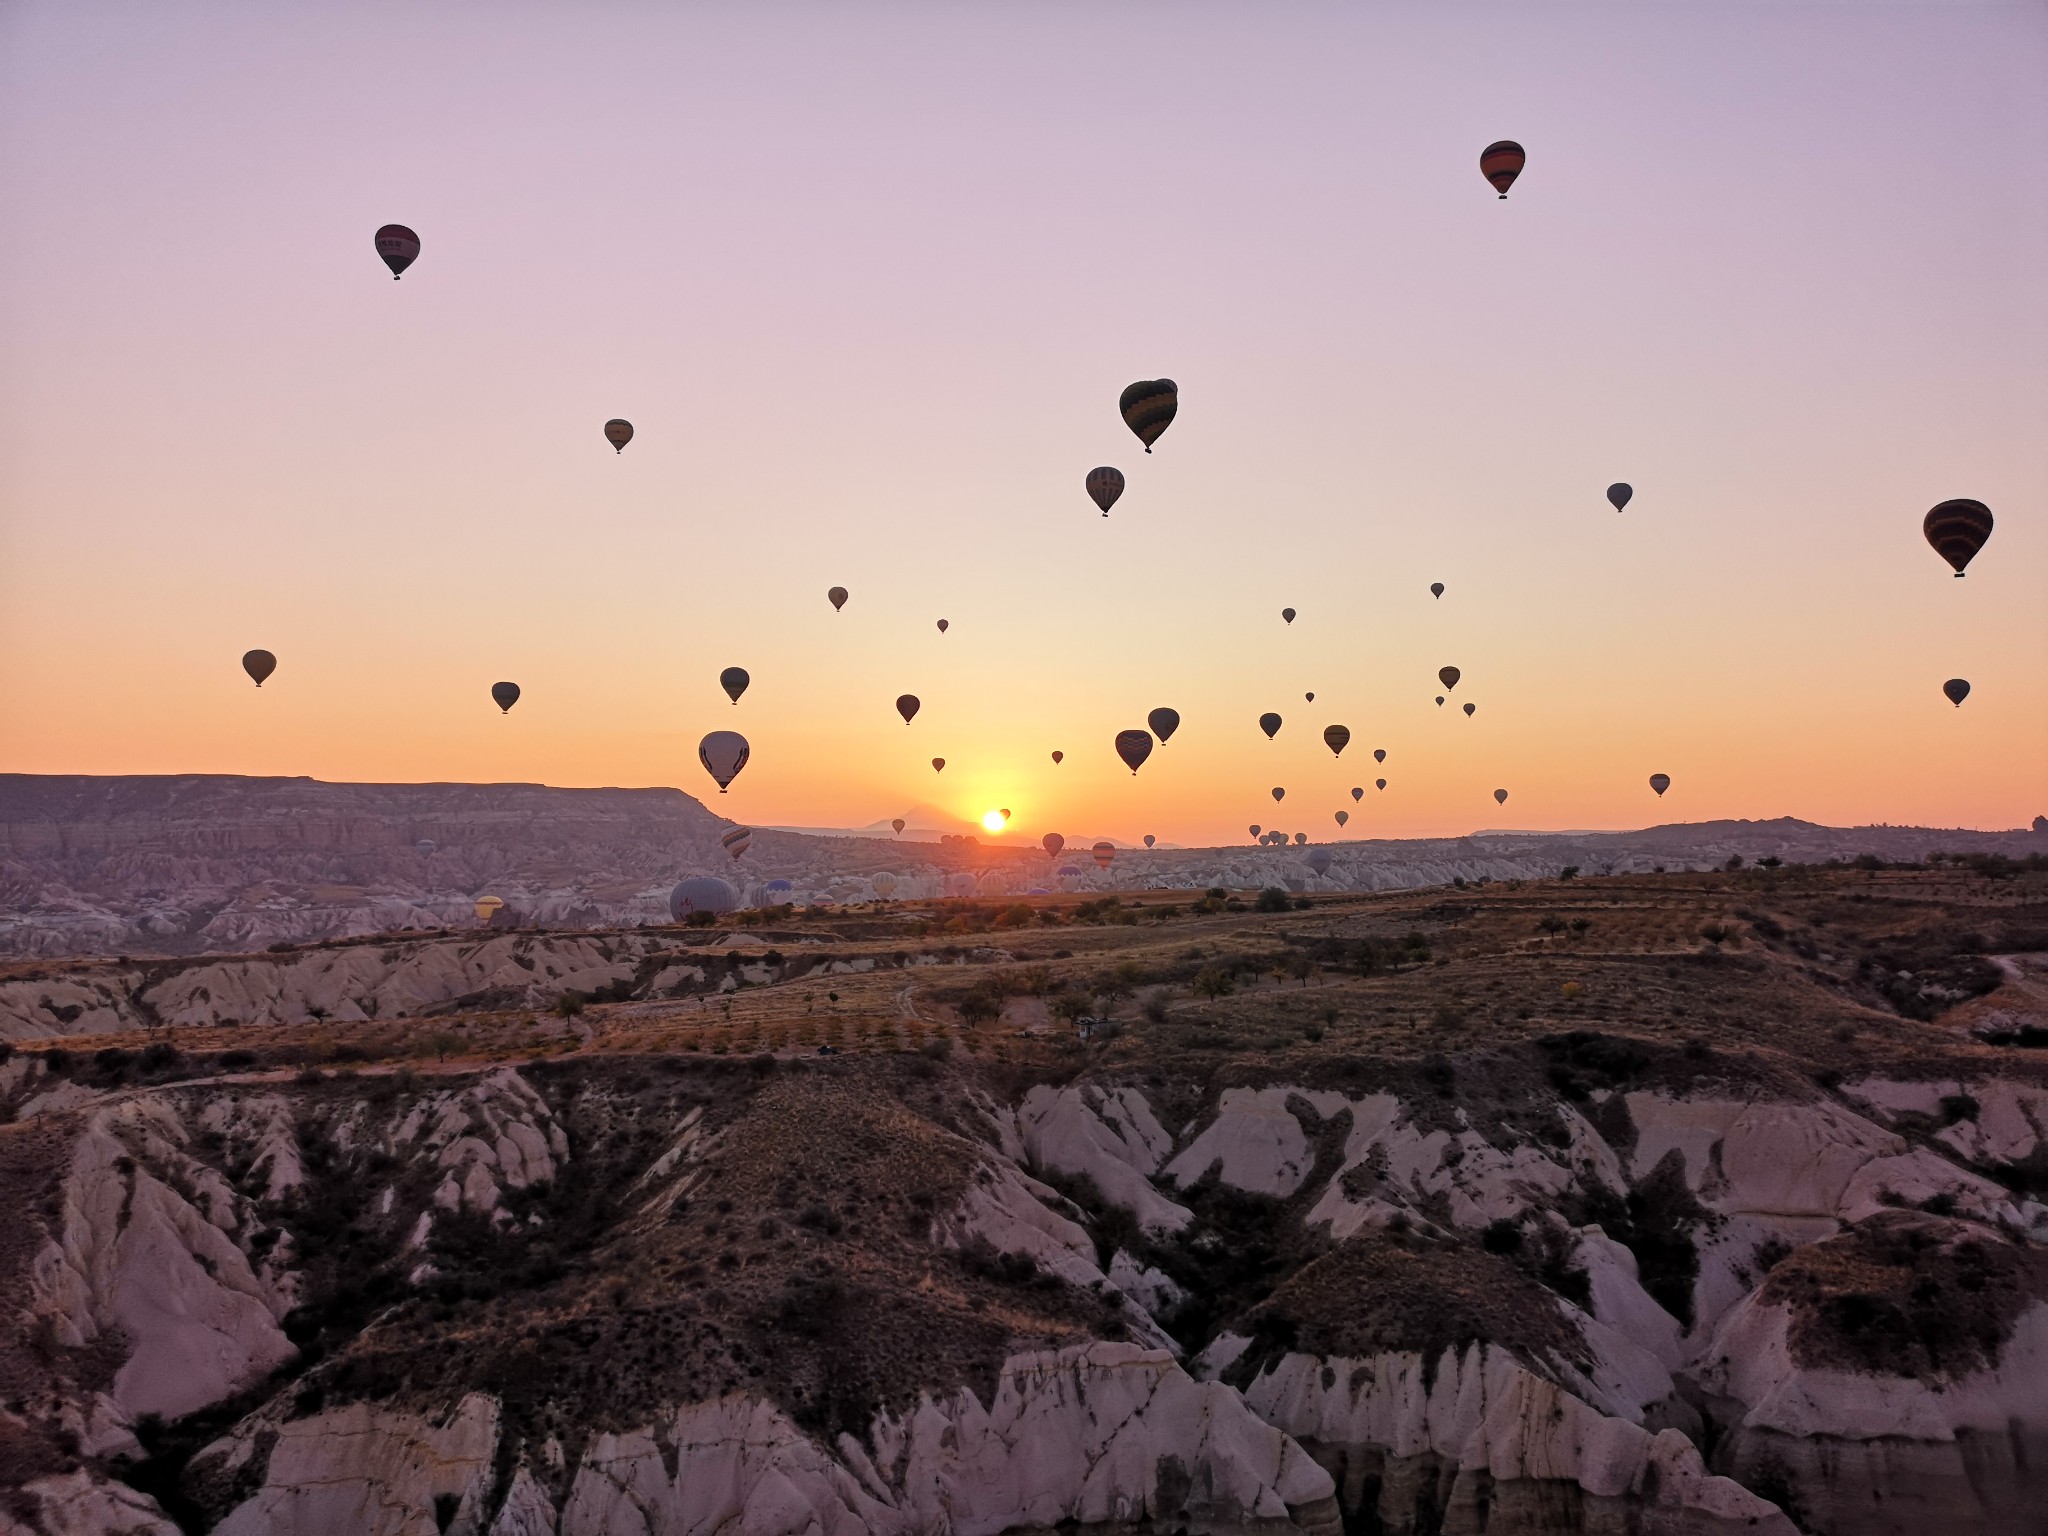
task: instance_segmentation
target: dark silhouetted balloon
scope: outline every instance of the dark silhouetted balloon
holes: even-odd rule
[[[1373,756],[1376,762],[1384,763],[1387,753],[1385,749],[1374,749]]]
[[[1476,704],[1472,702],[1466,702],[1463,706],[1463,710],[1468,718],[1474,715],[1476,711]]]
[[[1306,702],[1313,702],[1316,695],[1312,692],[1306,692],[1304,696]]]
[[[745,738],[736,732],[715,730],[703,737],[699,747],[699,761],[718,784],[721,793],[725,793],[730,783],[748,763],[751,749]]]
[[[1483,175],[1504,200],[1509,189],[1523,169],[1526,161],[1526,154],[1522,146],[1513,141],[1495,141],[1482,151],[1479,164]]]
[[[1669,788],[1671,781],[1669,775],[1661,773],[1655,773],[1650,776],[1648,781],[1650,786],[1657,795],[1661,797]]]
[[[1099,867],[1107,869],[1115,857],[1115,848],[1113,844],[1105,840],[1096,842],[1090,850]]]
[[[1617,512],[1621,512],[1632,498],[1633,494],[1632,487],[1626,483],[1616,482],[1607,488],[1607,498],[1614,507]]]
[[[1348,823],[1350,813],[1345,810],[1340,810],[1335,813],[1335,819],[1337,824],[1340,828]]]
[[[1362,802],[1363,795],[1363,791],[1362,787],[1353,787],[1350,792],[1355,802]]]
[[[1147,849],[1153,848],[1157,839],[1154,834],[1144,834],[1143,841]]]
[[[935,772],[942,772],[946,764],[946,760],[941,757],[936,757],[931,760]]]
[[[950,627],[948,619],[942,618],[936,621],[938,631],[942,634],[946,633]]]
[[[1135,382],[1123,391],[1119,403],[1120,411],[1126,423],[1145,446],[1145,452],[1151,453],[1153,444],[1172,422],[1177,411],[1177,385],[1170,379]]]
[[[1439,581],[1431,584],[1429,589],[1432,593],[1433,597],[1440,600],[1445,590],[1445,585]]]
[[[1439,670],[1438,674],[1440,681],[1447,691],[1454,690],[1462,675],[1460,669],[1454,666],[1445,666]]]
[[[1940,503],[1928,512],[1923,522],[1923,533],[1928,542],[1953,568],[1957,577],[1963,576],[1967,565],[1987,541],[1993,529],[1993,516],[1986,504],[1970,499],[1954,499]]]
[[[897,697],[896,708],[906,725],[910,723],[921,707],[920,700],[914,695],[907,694]]]
[[[1181,719],[1176,710],[1161,706],[1150,711],[1147,718],[1148,726],[1161,744],[1165,743],[1178,728]]]
[[[1497,803],[1504,804],[1509,792],[1504,789],[1496,789],[1493,793]]]
[[[746,850],[751,837],[751,829],[744,827],[734,827],[721,836],[721,843],[736,862],[742,857]]]
[[[1051,761],[1056,765],[1060,764],[1063,760],[1063,752],[1059,750],[1055,750],[1050,753]]]
[[[1955,706],[1960,707],[1971,691],[1971,685],[1967,680],[1957,678],[1946,681],[1941,690]]]
[[[1339,757],[1352,736],[1347,727],[1340,724],[1333,724],[1325,728],[1323,738],[1334,754]]]
[[[521,688],[515,683],[502,681],[493,684],[490,691],[493,699],[504,712],[508,712],[521,696]]]
[[[680,923],[694,912],[721,914],[736,910],[739,905],[739,894],[724,880],[713,877],[697,876],[680,881],[672,890],[669,903],[672,918]]]
[[[719,678],[720,685],[735,705],[750,684],[750,676],[745,669],[737,667],[728,667],[721,672]]]
[[[1281,787],[1274,787],[1271,792],[1275,801],[1278,802],[1284,799],[1285,790]]]
[[[1041,845],[1050,857],[1057,857],[1064,846],[1064,838],[1062,834],[1055,832],[1048,832],[1041,838]]]
[[[277,664],[275,656],[269,651],[262,649],[254,649],[245,653],[242,659],[243,669],[259,689],[268,677],[275,671]]]
[[[1248,829],[1249,833],[1256,839],[1261,835],[1261,827],[1257,824],[1251,824]]]
[[[420,255],[421,245],[419,237],[408,227],[397,224],[389,224],[377,230],[374,239],[375,250],[397,280],[403,272]]]
[[[842,610],[849,597],[847,589],[842,586],[835,586],[828,589],[828,599],[836,611]]]
[[[1332,856],[1329,850],[1320,847],[1311,851],[1307,858],[1307,863],[1318,877],[1326,875],[1332,863]]]
[[[1126,483],[1123,473],[1113,467],[1103,466],[1090,471],[1085,480],[1085,488],[1105,518],[1124,490]]]
[[[1274,738],[1282,725],[1282,718],[1278,713],[1266,712],[1259,717],[1258,724],[1269,740]]]
[[[1150,732],[1142,729],[1128,729],[1119,732],[1115,738],[1115,749],[1117,754],[1135,776],[1139,768],[1151,753],[1154,743]]]
[[[1296,845],[1306,845],[1308,841],[1307,833],[1302,832],[1298,832],[1294,834],[1294,841]]]
[[[1290,607],[1281,609],[1281,615],[1284,622],[1290,625],[1294,621],[1297,611]]]
[[[615,418],[607,421],[603,429],[606,440],[614,446],[616,452],[622,453],[624,446],[631,441],[635,430],[629,421]]]
[[[1387,780],[1382,778],[1375,781],[1376,789],[1383,792],[1387,785]]]
[[[892,820],[891,824],[895,833],[901,834],[907,824],[904,818],[897,818]]]

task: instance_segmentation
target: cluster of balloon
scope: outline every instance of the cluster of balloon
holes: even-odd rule
[[[906,725],[910,724],[921,707],[921,702],[915,695],[905,694],[898,697],[896,701],[896,709]]]
[[[1258,720],[1258,724],[1268,739],[1273,739],[1283,724],[1282,718],[1278,713],[1268,712],[1261,715]]]
[[[1156,840],[1155,835],[1149,833],[1144,835],[1143,840],[1145,846],[1148,850],[1154,848]]]
[[[476,900],[473,910],[478,921],[487,925],[497,913],[506,906],[503,899],[494,895],[486,895]]]
[[[730,784],[746,766],[751,750],[746,739],[739,733],[721,730],[709,733],[700,740],[699,758],[702,765],[718,785],[721,794],[726,793]]]
[[[258,688],[275,671],[277,664],[275,656],[266,649],[254,649],[245,653],[242,659],[242,667]]]
[[[895,833],[900,835],[906,827],[906,821],[902,818],[897,818],[892,820],[891,824]]]
[[[1994,527],[1993,515],[1987,505],[1972,499],[1963,498],[1944,501],[1930,510],[1923,519],[1923,536],[1939,555],[1951,565],[1958,580],[1964,576],[1966,567],[1987,541]]]
[[[721,843],[736,862],[744,855],[751,837],[751,829],[742,826],[731,828],[721,838]]]
[[[1136,777],[1140,766],[1148,759],[1154,744],[1151,733],[1143,729],[1127,729],[1117,733],[1114,742],[1115,752]]]
[[[1348,822],[1350,814],[1348,811],[1339,809],[1335,814],[1335,821],[1340,828],[1346,825]]]
[[[1147,454],[1152,453],[1152,446],[1172,422],[1177,412],[1177,385],[1169,379],[1134,382],[1122,392],[1118,407],[1126,424],[1144,445]]]
[[[1429,589],[1433,597],[1439,600],[1445,591],[1445,585],[1440,582],[1435,582],[1431,584]]]
[[[1498,193],[1501,200],[1505,200],[1509,190],[1526,164],[1526,154],[1522,146],[1513,141],[1501,140],[1490,145],[1481,153],[1480,166],[1482,174]]]
[[[1954,678],[1946,681],[1942,686],[1943,694],[1958,708],[1971,692],[1971,685],[1966,679]]]
[[[497,703],[503,713],[508,713],[521,696],[521,689],[516,683],[501,681],[493,684],[490,691],[493,701]]]
[[[1122,473],[1113,467],[1103,466],[1092,470],[1086,475],[1085,488],[1105,518],[1125,489],[1126,481]]]
[[[419,237],[408,227],[397,224],[388,224],[375,231],[374,242],[376,252],[390,269],[395,282],[420,254],[421,246]]]
[[[1296,616],[1296,610],[1290,607],[1281,609],[1281,616],[1284,622],[1290,625],[1294,620]]]
[[[1168,707],[1159,707],[1148,712],[1147,721],[1148,727],[1162,745],[1167,742],[1178,728],[1181,718],[1177,711]]]
[[[1340,756],[1352,736],[1347,727],[1340,724],[1333,724],[1325,728],[1323,739],[1332,751],[1334,756]]]
[[[941,618],[936,621],[936,626],[939,632],[943,634],[947,632],[950,626],[947,619]]]
[[[1041,838],[1041,845],[1049,856],[1057,858],[1064,846],[1064,838],[1062,834],[1055,832],[1048,832]]]
[[[934,757],[931,761],[932,768],[936,772],[942,772],[946,764],[946,760],[942,757]]]
[[[750,675],[745,669],[737,667],[729,667],[721,671],[718,682],[735,706],[750,684]]]
[[[1096,842],[1091,849],[1093,858],[1100,868],[1107,869],[1115,857],[1115,846],[1110,842],[1105,840]]]
[[[1670,786],[1671,780],[1668,774],[1661,773],[1653,773],[1648,780],[1649,785],[1659,797],[1663,796]]]
[[[1056,765],[1060,764],[1063,760],[1063,752],[1059,750],[1053,750],[1050,755],[1052,762]]]
[[[1623,511],[1633,495],[1632,487],[1626,483],[1617,482],[1609,486],[1606,495],[1618,514]]]
[[[847,589],[842,586],[835,586],[828,589],[827,598],[836,611],[843,610],[849,595]]]
[[[614,418],[606,422],[603,429],[606,440],[614,446],[616,452],[622,453],[624,447],[630,442],[634,434],[634,428],[630,422],[619,418]]]

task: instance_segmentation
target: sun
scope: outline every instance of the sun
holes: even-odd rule
[[[1005,825],[1005,818],[1000,810],[988,810],[981,819],[982,826],[991,833],[997,833],[1002,831]]]

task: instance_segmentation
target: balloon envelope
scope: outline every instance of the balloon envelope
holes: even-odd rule
[[[1064,846],[1064,836],[1056,832],[1048,832],[1041,840],[1041,845],[1050,857],[1057,857]]]
[[[1275,737],[1282,724],[1282,718],[1278,713],[1266,712],[1259,717],[1258,724],[1269,740]]]
[[[941,618],[936,621],[937,628],[941,634],[945,633],[950,628],[948,619]]]
[[[1439,670],[1438,674],[1440,681],[1447,691],[1453,690],[1462,675],[1460,669],[1454,666],[1445,666]]]
[[[1923,533],[1928,542],[1954,569],[1956,576],[1961,577],[1970,561],[1984,545],[1993,530],[1993,514],[1984,503],[1970,499],[1952,499],[1939,504],[1930,510],[1923,521]]]
[[[1294,620],[1296,616],[1296,610],[1290,607],[1281,609],[1281,615],[1285,623],[1291,624]]]
[[[700,763],[718,784],[721,793],[725,793],[730,783],[747,764],[750,754],[749,744],[740,733],[720,730],[709,733],[701,739],[699,749]]]
[[[1271,791],[1273,799],[1278,802],[1284,799],[1285,791],[1283,787],[1274,787]]]
[[[739,904],[738,894],[730,884],[716,877],[698,876],[684,879],[671,890],[669,902],[672,917],[679,922],[695,912],[724,913],[735,910]]]
[[[1093,846],[1091,852],[1098,866],[1107,869],[1114,858],[1116,850],[1113,844],[1107,841],[1098,841]]]
[[[1137,729],[1119,731],[1115,739],[1115,752],[1135,776],[1140,766],[1149,756],[1153,748],[1153,739],[1149,731]]]
[[[896,709],[906,724],[910,723],[921,707],[921,703],[917,696],[906,694],[898,697],[896,701]]]
[[[1388,781],[1383,778],[1375,780],[1376,789],[1380,791],[1384,791]]]
[[[1090,471],[1085,479],[1085,488],[1105,518],[1125,488],[1125,478],[1121,472],[1113,467],[1103,466]]]
[[[416,852],[424,857],[432,854],[436,851],[437,845],[432,839],[421,839],[415,843]]]
[[[1496,789],[1493,793],[1497,803],[1504,804],[1509,792],[1504,789]]]
[[[719,674],[720,685],[735,705],[750,684],[750,677],[745,669],[737,667],[728,667]]]
[[[1363,791],[1362,787],[1352,787],[1351,794],[1355,802],[1362,802],[1363,795]]]
[[[1335,813],[1335,819],[1340,828],[1347,824],[1349,819],[1349,812],[1344,810],[1340,810]]]
[[[1373,753],[1376,762],[1384,762],[1386,758],[1387,754],[1385,749],[1375,749]]]
[[[1607,498],[1618,513],[1622,511],[1631,499],[1633,494],[1632,487],[1626,483],[1616,482],[1607,488]]]
[[[1657,795],[1661,797],[1669,787],[1671,782],[1669,775],[1661,773],[1653,773],[1649,779],[1649,785]]]
[[[489,923],[493,916],[506,905],[503,899],[494,895],[487,895],[478,899],[474,904],[474,913],[479,921]]]
[[[1155,846],[1156,838],[1154,834],[1145,834],[1142,841],[1149,850]]]
[[[1971,691],[1971,684],[1966,680],[1958,678],[1946,681],[1943,685],[1943,692],[1955,706],[1960,707]]]
[[[1351,734],[1346,726],[1339,724],[1333,724],[1325,728],[1323,738],[1334,754],[1339,757],[1351,738]]]
[[[935,772],[943,771],[947,761],[942,757],[935,757],[930,761]]]
[[[721,836],[721,843],[735,861],[741,858],[745,852],[751,838],[751,829],[744,827],[734,827]]]
[[[828,599],[836,611],[842,610],[849,597],[847,589],[842,586],[835,586],[828,589]]]
[[[897,877],[891,872],[880,872],[870,878],[870,885],[877,895],[886,900],[890,897],[898,884]]]
[[[1463,706],[1463,710],[1467,717],[1471,717],[1476,711],[1476,704],[1468,701]]]
[[[1256,838],[1260,836],[1261,832],[1261,827],[1257,824],[1251,824],[1248,829],[1250,835]]]
[[[242,665],[244,670],[259,688],[268,677],[275,671],[277,663],[273,654],[264,649],[256,649],[246,652],[242,659]]]
[[[1063,752],[1059,750],[1055,750],[1050,753],[1052,763],[1056,765],[1063,761]]]
[[[1332,860],[1331,853],[1327,849],[1319,847],[1311,851],[1307,859],[1308,864],[1318,877],[1328,874]]]
[[[606,422],[603,430],[606,440],[612,444],[617,452],[622,452],[623,448],[633,437],[634,429],[631,423],[623,419],[615,418]]]
[[[1161,744],[1165,743],[1178,728],[1181,718],[1176,710],[1168,707],[1159,707],[1150,711],[1147,718],[1149,728]]]
[[[902,818],[897,818],[892,820],[891,824],[894,831],[899,834],[903,831],[906,825],[906,821]]]
[[[1177,412],[1177,386],[1170,378],[1133,383],[1121,393],[1119,409],[1127,425],[1145,446],[1148,455],[1152,450],[1152,445],[1170,424]]]
[[[490,692],[493,699],[499,706],[502,712],[508,712],[521,696],[521,689],[516,683],[501,681],[492,685]]]
[[[388,224],[378,229],[374,237],[375,250],[397,280],[402,273],[420,255],[421,243],[416,233],[406,226],[395,224]]]
[[[1481,153],[1480,166],[1482,174],[1504,200],[1511,186],[1526,164],[1526,154],[1522,146],[1514,141],[1503,140],[1492,143]]]
[[[1439,581],[1431,584],[1429,589],[1434,598],[1440,599],[1445,589],[1445,585]]]

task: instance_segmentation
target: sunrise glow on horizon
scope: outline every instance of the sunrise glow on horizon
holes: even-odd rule
[[[927,803],[990,834],[1243,843],[1251,822],[1330,840],[1752,817],[2011,828],[2048,811],[2048,221],[2035,162],[2048,130],[2048,11],[2023,5],[1832,8],[1287,7],[558,9],[27,6],[0,17],[0,151],[12,236],[0,245],[0,772],[249,774],[675,787],[756,825],[862,827]],[[1922,514],[1950,496],[1987,502],[1998,528],[1962,581],[1921,540]],[[1117,416],[1121,388],[1175,379],[1180,413],[1149,456]],[[705,731],[744,732],[753,756],[722,798],[696,760]],[[1111,744],[1162,705],[1184,722],[1132,775]],[[1479,149],[1512,135],[1530,162],[1505,203],[1479,177]],[[392,220],[419,231],[423,253],[395,284],[370,242]],[[1128,477],[1108,517],[1082,489],[1098,464]],[[279,658],[260,691],[239,667],[253,646]],[[736,704],[717,681],[729,665],[753,679]]]

